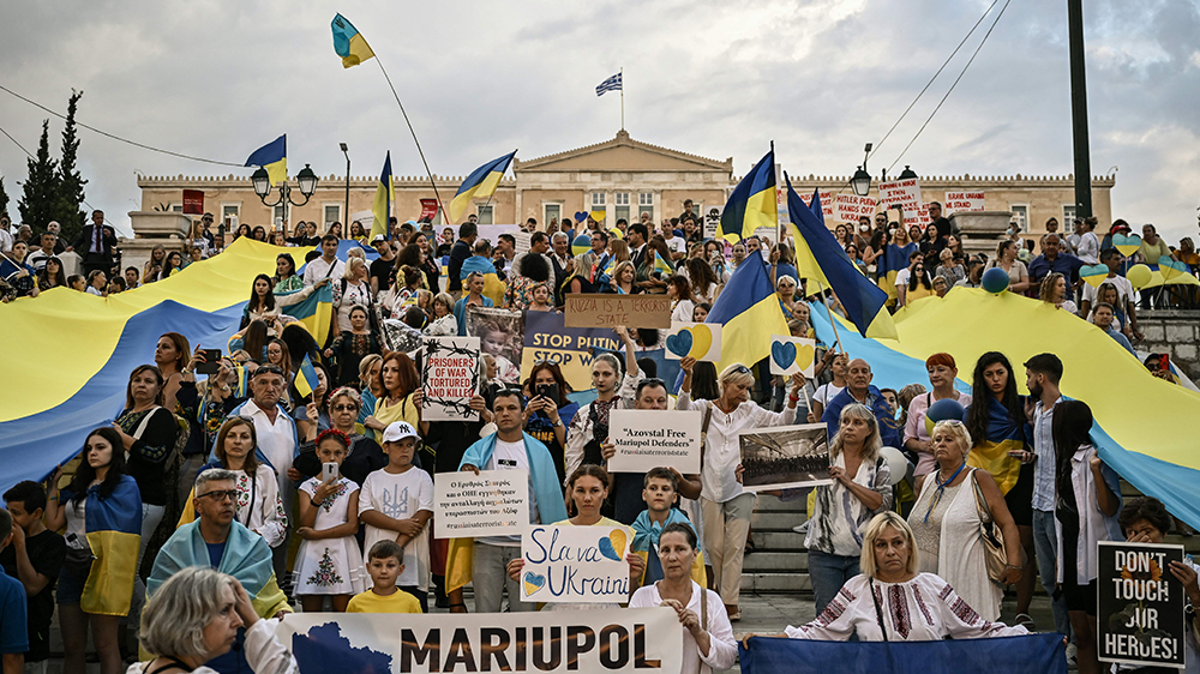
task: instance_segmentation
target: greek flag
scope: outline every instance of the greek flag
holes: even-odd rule
[[[622,73],[617,73],[605,80],[599,85],[596,88],[597,96],[602,96],[605,92],[622,90]]]

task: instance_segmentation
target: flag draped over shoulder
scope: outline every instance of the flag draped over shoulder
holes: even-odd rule
[[[394,181],[390,161],[390,150],[386,155],[382,171],[376,187],[376,193],[372,208],[373,221],[368,240],[372,240],[377,235],[389,236],[388,225],[394,193]]]
[[[734,243],[751,236],[759,227],[778,227],[778,210],[777,203],[773,142],[771,149],[739,183],[730,196],[722,212],[718,235]]]
[[[124,474],[110,496],[101,499],[96,486],[89,489],[84,506],[86,527],[86,538],[94,558],[79,605],[85,612],[100,615],[125,616],[129,613],[136,575],[141,536],[142,506],[140,492],[133,477]]]
[[[899,271],[908,267],[910,254],[919,249],[915,243],[910,243],[904,246],[898,246],[894,244],[888,244],[883,255],[877,258],[877,283],[888,295],[890,300],[896,300],[898,296],[895,281]]]
[[[303,301],[283,307],[281,312],[295,318],[311,333],[318,344],[323,344],[325,339],[329,332],[332,321],[332,308],[333,298],[331,285],[327,284],[313,292]]]
[[[350,68],[374,57],[374,53],[363,37],[353,25],[338,12],[331,23],[335,53],[342,58],[343,68]]]
[[[788,211],[795,245],[798,270],[802,278],[811,278],[819,281],[824,287],[833,289],[850,319],[864,337],[897,339],[897,332],[891,316],[886,309],[888,294],[868,280],[854,264],[842,247],[795,192],[788,179],[787,184]],[[815,207],[819,208],[819,202],[814,200]]]
[[[451,223],[457,221],[467,209],[473,199],[486,198],[492,196],[516,154],[515,149],[513,152],[480,166],[467,176],[447,208]]]
[[[501,305],[506,287],[503,281],[499,279],[495,266],[490,260],[476,256],[473,256],[464,261],[460,273],[460,280],[465,281],[469,275],[476,272],[482,274],[484,278],[484,288],[482,295],[492,300],[497,307]]]
[[[273,141],[257,149],[250,155],[245,164],[246,167],[257,166],[264,168],[268,171],[269,179],[273,185],[287,180],[286,149],[286,133]]]
[[[767,274],[765,266],[748,257],[734,272],[706,318],[706,323],[718,323],[722,325],[722,350],[719,371],[734,363],[751,366],[770,355],[771,335],[785,335],[789,334],[786,320]]]
[[[967,458],[967,465],[986,470],[994,477],[1002,494],[1006,494],[1016,485],[1021,467],[1020,461],[1007,455],[1009,451],[1024,449],[1027,435],[1026,422],[1023,418],[1014,420],[1008,409],[993,396],[988,395],[987,399],[989,420],[986,439],[975,438],[976,446],[972,448]],[[982,404],[985,402],[972,400],[972,404]]]

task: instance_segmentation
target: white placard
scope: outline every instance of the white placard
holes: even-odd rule
[[[615,445],[616,453],[607,463],[608,472],[644,473],[656,467],[670,466],[685,474],[699,474],[701,470],[701,436],[702,415],[700,411],[613,409],[610,416],[609,439]]]
[[[520,573],[521,601],[533,602],[564,603],[603,603],[628,601],[630,567],[625,557],[632,543],[633,533],[628,527],[531,525],[522,536],[522,557],[524,565]]]
[[[919,179],[915,178],[906,179],[879,183],[880,203],[884,208],[891,209],[898,205],[902,207],[905,212],[917,212],[923,204]]]
[[[785,336],[772,336],[770,363],[770,372],[774,375],[790,375],[802,372],[808,379],[814,377],[815,361],[816,356],[815,345],[815,340]]]
[[[721,324],[672,321],[672,326],[666,335],[665,346],[665,358],[671,360],[681,360],[685,357],[694,358],[698,361],[719,362],[721,357]]]
[[[873,218],[876,211],[877,201],[874,197],[863,197],[853,194],[838,194],[834,205],[835,219],[840,222],[853,222],[857,223],[860,217]]]
[[[441,337],[423,337],[422,383],[425,399],[422,408],[422,419],[428,421],[474,421],[479,419],[479,411],[470,409],[469,402],[479,391],[481,380],[480,353],[480,339],[476,337]]]
[[[943,211],[946,215],[958,212],[976,212],[985,210],[985,192],[981,190],[979,191],[966,191],[946,192],[943,204]]]
[[[835,207],[835,194],[820,189],[819,196],[821,203],[823,221],[828,222],[832,222],[836,218]],[[813,196],[813,193],[808,191],[799,194],[802,201],[811,208]]]
[[[531,243],[530,244],[531,233],[523,230],[519,230],[512,233],[515,240],[514,250],[518,255],[529,251]]]
[[[527,529],[529,524],[528,471],[520,469],[482,471],[477,475],[470,471],[465,471],[435,474],[435,503],[434,532],[435,538],[460,538],[501,535],[520,535]]]
[[[703,221],[703,236],[706,238],[715,238],[720,225],[720,220],[724,205],[704,206]]]

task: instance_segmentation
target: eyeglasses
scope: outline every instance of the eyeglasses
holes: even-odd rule
[[[346,404],[342,405],[336,405],[331,408],[335,411],[356,411],[359,409],[357,406],[350,404]]]
[[[229,490],[221,490],[211,491],[201,495],[197,496],[197,498],[202,498],[207,497],[211,498],[216,502],[224,501],[225,499],[236,500],[239,494],[239,490],[235,489]]]

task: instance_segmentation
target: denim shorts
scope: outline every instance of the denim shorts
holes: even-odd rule
[[[63,565],[57,580],[56,600],[58,604],[77,604],[81,602],[82,593],[90,571],[90,563],[86,569],[80,568],[71,568],[71,565]]]

